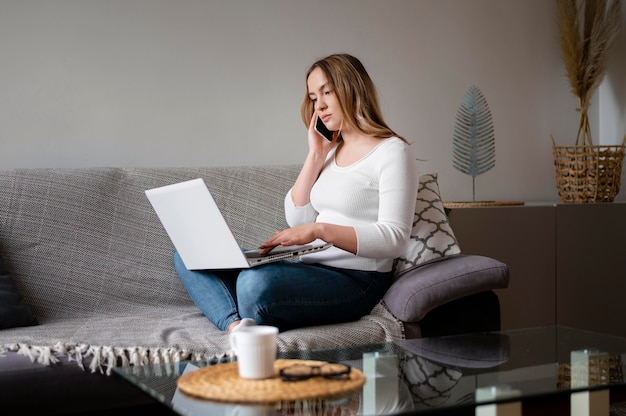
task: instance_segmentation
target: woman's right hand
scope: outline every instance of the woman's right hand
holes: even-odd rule
[[[326,160],[327,155],[336,144],[340,133],[336,132],[333,136],[333,140],[329,141],[321,135],[315,130],[315,124],[318,112],[314,111],[308,129],[308,137],[309,151],[299,175],[291,190],[292,202],[297,206],[306,206],[310,201],[310,192],[320,173]]]
[[[309,152],[312,153],[321,155],[324,160],[326,156],[335,145],[337,142],[339,134],[338,132],[334,132],[332,141],[329,141],[320,134],[315,130],[315,126],[317,118],[317,113],[318,112],[314,111],[309,125],[308,132],[308,136]]]

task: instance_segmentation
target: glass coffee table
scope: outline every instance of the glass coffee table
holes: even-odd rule
[[[279,358],[345,363],[362,371],[367,377],[364,387],[352,392],[337,396],[298,401],[250,405],[203,400],[188,396],[177,389],[177,380],[182,374],[206,366],[223,364],[231,359],[196,362],[187,362],[120,368],[115,368],[115,373],[138,387],[175,412],[184,415],[216,415],[338,414],[347,415],[460,413],[487,415],[521,415],[521,408],[527,400],[560,397],[571,403],[571,414],[609,415],[609,396],[620,397],[626,390],[623,363],[626,359],[626,339],[572,328],[555,326],[497,332],[400,341],[383,344],[354,346],[332,349],[280,353]]]

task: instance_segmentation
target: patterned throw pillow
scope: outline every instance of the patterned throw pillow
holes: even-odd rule
[[[394,261],[394,272],[397,277],[427,262],[451,255],[459,254],[461,251],[455,236],[448,222],[440,196],[437,180],[437,173],[433,174],[424,174],[420,176],[413,227],[410,238],[404,253]]]

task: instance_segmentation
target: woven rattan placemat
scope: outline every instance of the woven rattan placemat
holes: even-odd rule
[[[278,359],[275,363],[275,376],[271,378],[258,380],[244,379],[239,376],[237,362],[208,366],[183,375],[179,378],[177,383],[180,390],[195,397],[222,402],[241,403],[273,403],[281,401],[292,401],[333,396],[356,390],[364,385],[366,377],[359,369],[352,368],[349,379],[343,380],[336,380],[319,377],[314,377],[306,380],[291,382],[284,382],[278,375],[279,370],[290,365],[304,363],[311,365],[323,364],[322,362],[312,361]]]

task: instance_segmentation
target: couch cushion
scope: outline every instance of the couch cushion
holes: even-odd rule
[[[427,262],[443,257],[457,254],[461,252],[455,236],[448,222],[440,196],[436,173],[420,175],[413,227],[410,238],[404,253],[394,261],[394,271],[396,276],[402,275]]]
[[[383,300],[392,314],[401,321],[410,322],[419,322],[429,311],[442,304],[473,294],[492,289],[509,287],[509,273],[507,265],[497,260],[488,257],[473,255],[458,255],[444,258],[439,261],[429,263],[413,269],[399,278],[386,293]]]
[[[37,325],[38,323],[27,304],[24,301],[21,295],[15,285],[1,257],[0,259],[0,329],[20,327]]]
[[[0,368],[3,368],[3,356],[6,351],[18,352],[41,364],[53,364],[63,356],[71,357],[77,366],[83,366],[86,371],[105,372],[110,373],[114,367],[119,365],[208,360],[231,355],[228,333],[218,330],[193,304],[186,307],[164,305],[140,313],[111,316],[104,315],[88,318],[78,317],[48,322],[27,329],[19,328],[2,330],[0,337]],[[370,313],[357,321],[331,325],[300,328],[279,333],[278,348],[280,352],[334,348],[345,346],[389,342],[402,338],[402,325],[380,302]]]

